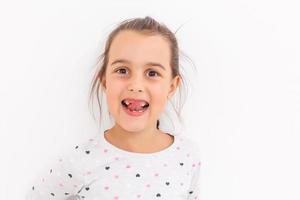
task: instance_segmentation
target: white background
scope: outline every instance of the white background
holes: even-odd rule
[[[81,0],[19,1],[0,2],[0,141],[1,164],[0,199],[23,199],[26,191],[31,187],[31,181],[60,155],[75,144],[82,141],[99,132],[97,125],[88,108],[88,91],[93,73],[95,60],[102,50],[105,38],[117,23],[126,18],[151,16],[170,27],[174,31],[183,25],[176,34],[181,50],[193,60],[197,69],[197,74],[188,62],[182,61],[182,65],[188,73],[189,87],[191,91],[184,108],[183,119],[183,133],[199,143],[202,157],[201,186],[201,200],[250,200],[281,199],[296,200],[300,199],[300,161],[299,157],[300,147],[300,47],[299,6],[296,1],[257,0],[241,1],[234,0],[220,1],[216,0],[202,1],[85,1]]]

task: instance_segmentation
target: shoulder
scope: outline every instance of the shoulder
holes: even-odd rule
[[[191,155],[197,160],[201,160],[201,152],[199,143],[194,140],[191,138],[187,136],[180,134],[181,135],[177,135],[177,138],[178,142],[184,150],[190,152]]]
[[[84,166],[88,163],[90,163],[88,161],[92,159],[93,156],[95,156],[95,153],[98,146],[98,142],[97,137],[91,137],[83,140],[73,144],[71,146],[67,147],[65,151],[57,158],[60,162],[64,161],[65,164],[69,163],[73,164],[74,167],[79,166],[83,167]]]
[[[82,141],[78,142],[78,143],[73,145],[69,150],[71,152],[76,152],[76,154],[80,154],[87,155],[91,153],[92,151],[93,150],[98,147],[99,143],[98,137],[95,135],[96,136],[92,136]]]

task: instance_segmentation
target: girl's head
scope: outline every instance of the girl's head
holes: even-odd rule
[[[100,69],[95,75],[92,85],[91,97],[95,88],[101,113],[101,105],[98,93],[101,88],[106,94],[109,112],[113,117],[117,125],[130,132],[139,132],[146,129],[149,130],[158,128],[160,116],[164,110],[166,105],[177,89],[183,79],[179,71],[178,45],[175,36],[165,25],[161,24],[149,17],[137,18],[123,21],[120,25],[111,32],[107,39],[104,52],[100,57],[101,64]],[[139,99],[146,100],[149,104],[147,111],[142,115],[137,117],[128,115],[123,109],[121,101],[128,98]]]

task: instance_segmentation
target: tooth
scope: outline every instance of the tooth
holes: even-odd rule
[[[127,107],[130,103],[129,101],[125,99],[124,102],[126,103]],[[142,107],[146,105],[147,104],[149,103],[143,102],[141,104]]]
[[[130,104],[128,100],[124,100],[124,101],[128,107],[129,103]]]

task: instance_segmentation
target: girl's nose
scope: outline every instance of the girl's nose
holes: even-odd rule
[[[140,89],[132,89],[132,88],[128,90],[134,92],[135,91],[142,92],[142,90]]]
[[[130,82],[129,87],[128,85],[128,90],[134,92],[142,92],[143,90],[143,80],[141,80],[142,78],[138,76],[132,77],[132,80]]]

